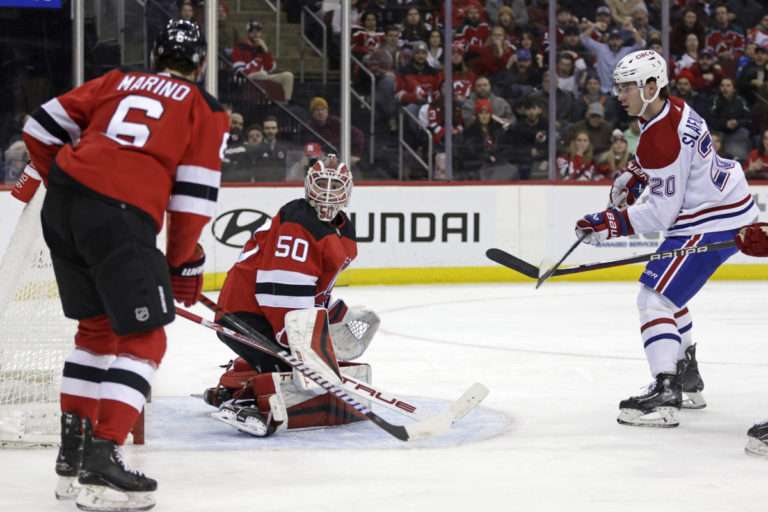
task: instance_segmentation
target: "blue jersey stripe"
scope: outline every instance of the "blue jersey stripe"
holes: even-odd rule
[[[678,335],[670,333],[663,333],[652,337],[645,341],[644,346],[646,348],[651,344],[662,339],[668,339],[678,342],[676,343],[681,343],[681,339]]]
[[[684,224],[672,226],[668,231],[676,230],[698,225],[706,222],[739,216],[745,213],[754,206],[754,199],[752,199],[746,207],[741,210],[735,212],[718,215],[702,219],[692,222]]]

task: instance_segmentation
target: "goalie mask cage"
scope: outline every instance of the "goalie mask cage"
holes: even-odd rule
[[[50,445],[59,442],[59,391],[64,359],[72,349],[77,323],[63,316],[49,252],[42,235],[40,214],[45,192],[42,186],[23,211],[0,263],[0,446]]]

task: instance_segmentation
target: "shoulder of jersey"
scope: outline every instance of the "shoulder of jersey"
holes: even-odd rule
[[[671,98],[668,112],[666,116],[642,133],[637,150],[637,158],[643,169],[659,169],[669,166],[677,159],[681,149],[680,136],[678,131],[685,107],[685,103],[678,98]]]
[[[294,223],[299,225],[309,232],[317,242],[327,236],[336,234],[336,230],[332,226],[327,223],[320,221],[314,208],[304,199],[296,199],[284,205],[279,212],[279,220],[281,224],[286,223]]]
[[[212,112],[223,112],[224,109],[216,98],[207,92],[201,84],[184,79],[185,78],[173,77],[176,79],[191,84],[198,91],[205,102],[208,105]],[[110,73],[118,72],[117,75],[120,76],[133,72],[134,73],[157,74],[154,71],[140,68],[135,68],[124,66],[111,71]]]
[[[201,95],[207,104],[210,108],[212,112],[223,112],[224,110],[218,100],[212,95],[206,91],[202,85],[196,83],[195,85],[201,94]]]

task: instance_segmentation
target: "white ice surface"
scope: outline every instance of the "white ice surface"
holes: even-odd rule
[[[713,282],[690,304],[708,405],[703,411],[683,411],[678,429],[644,429],[621,426],[615,422],[618,401],[638,392],[650,379],[641,346],[635,304],[637,284],[573,284],[552,282],[535,292],[532,285],[354,287],[337,290],[348,304],[364,304],[380,312],[383,327],[364,359],[373,365],[374,383],[436,410],[478,380],[492,390],[482,407],[465,418],[447,438],[410,446],[388,439],[369,424],[283,435],[261,440],[250,438],[204,417],[208,409],[197,399],[186,397],[215,383],[229,351],[205,329],[179,318],[169,329],[169,350],[155,381],[148,445],[126,448],[131,463],[160,481],[157,511],[481,511],[636,511],[641,512],[768,511],[768,461],[743,454],[747,427],[768,415],[768,285],[761,283]],[[0,450],[0,512],[76,510],[74,505],[54,502],[54,449]]]

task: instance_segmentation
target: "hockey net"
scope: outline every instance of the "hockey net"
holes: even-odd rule
[[[64,359],[72,349],[76,323],[63,316],[49,253],[42,236],[40,213],[45,192],[42,186],[23,211],[0,264],[0,446],[46,445],[56,443],[59,432],[59,389]]]

